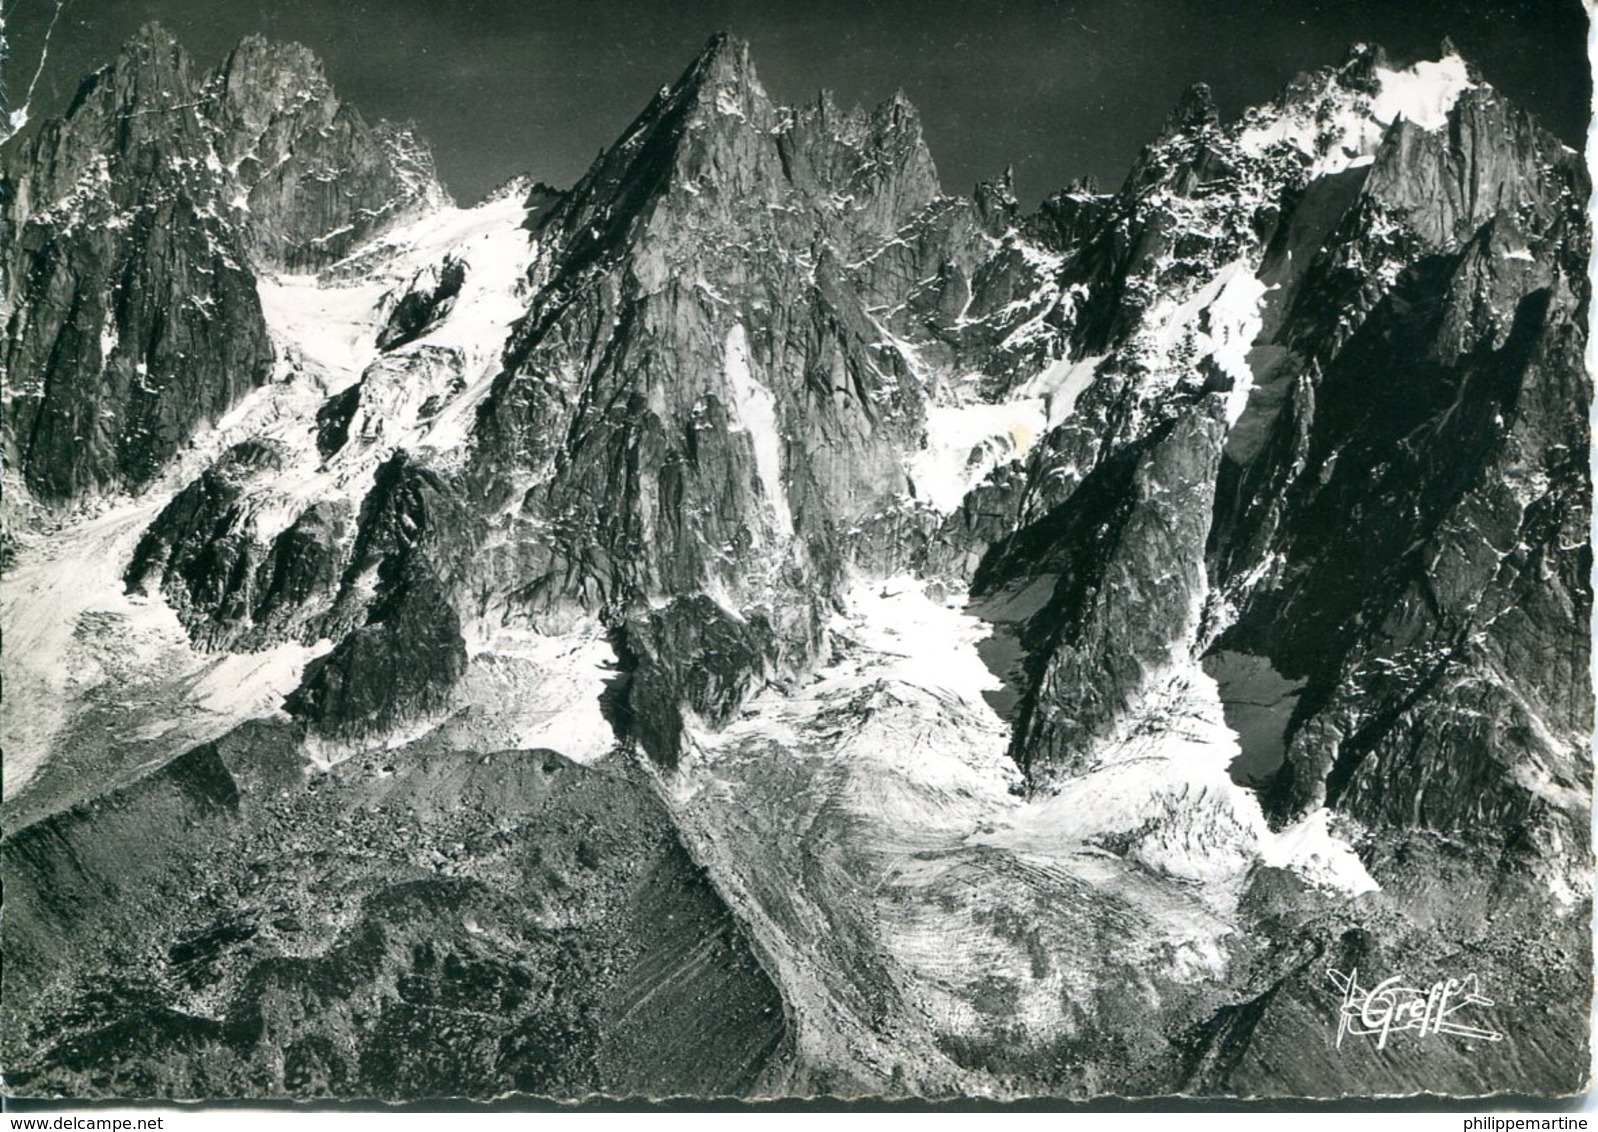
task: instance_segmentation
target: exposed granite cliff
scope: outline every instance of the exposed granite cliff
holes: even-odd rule
[[[426,149],[402,128],[368,126],[333,96],[314,58],[303,48],[247,39],[216,72],[201,72],[165,30],[150,24],[105,68],[87,78],[67,113],[28,138],[15,138],[0,165],[4,281],[0,320],[5,326],[5,461],[42,502],[147,485],[198,428],[214,421],[272,372],[274,357],[253,276],[262,269],[312,270],[333,262],[356,244],[444,200]]]

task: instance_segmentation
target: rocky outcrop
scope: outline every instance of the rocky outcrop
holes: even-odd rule
[[[139,541],[124,577],[130,591],[145,597],[160,593],[177,611],[196,640],[210,648],[250,648],[286,639],[316,640],[319,631],[304,613],[318,597],[325,601],[337,583],[341,544],[349,542],[349,517],[332,505],[310,509],[268,544],[256,538],[246,494],[252,482],[281,468],[282,452],[270,444],[248,441],[238,445],[171,501]]]
[[[447,256],[440,265],[426,269],[413,278],[409,287],[396,303],[384,328],[378,336],[378,348],[388,350],[414,341],[449,312],[464,283],[467,265],[459,259]]]
[[[46,124],[21,153],[14,152],[5,163],[5,289],[6,459],[34,494],[50,500],[123,485],[141,486],[160,472],[195,427],[216,417],[270,373],[272,354],[254,285],[233,227],[220,209],[206,124],[193,100],[200,79],[183,50],[153,27],[127,46],[115,62],[87,80],[64,119]]]
[[[1146,441],[1128,447],[1101,463],[1064,504],[995,545],[974,578],[973,595],[992,618],[1017,636],[1027,658],[1011,749],[1035,788],[1081,771],[1113,729],[1138,716],[1141,695],[1183,664],[1204,602],[1205,580],[1203,550],[1223,432],[1219,415],[1201,408],[1154,430]],[[1027,590],[1042,600],[1037,609],[1027,609]]]
[[[1221,584],[1269,564],[1250,584],[1223,641],[1266,655],[1282,674],[1309,679],[1308,692],[1289,725],[1291,755],[1273,795],[1284,816],[1330,800],[1367,819],[1445,827],[1518,824],[1539,793],[1500,760],[1512,746],[1569,790],[1585,774],[1586,679],[1573,672],[1554,673],[1531,705],[1479,703],[1480,714],[1453,711],[1463,699],[1492,698],[1507,680],[1501,651],[1532,647],[1585,664],[1589,595],[1583,577],[1581,539],[1568,534],[1586,523],[1585,430],[1544,398],[1579,404],[1591,397],[1577,355],[1587,284],[1566,265],[1585,257],[1586,237],[1572,210],[1587,191],[1573,155],[1550,161],[1556,144],[1501,125],[1511,115],[1496,97],[1469,92],[1450,115],[1451,129],[1471,139],[1484,117],[1499,124],[1490,146],[1439,147],[1403,122],[1392,127],[1343,223],[1314,262],[1275,340],[1284,343],[1293,387],[1264,444],[1224,469],[1213,551]],[[1445,191],[1417,226],[1418,201],[1403,202],[1397,185],[1461,183],[1483,189],[1469,213],[1454,217]],[[1559,609],[1534,623],[1509,612],[1518,599]],[[1513,195],[1541,183],[1534,208]],[[1395,793],[1376,784],[1391,773],[1406,781]],[[1539,597],[1523,577],[1535,560]],[[1434,709],[1455,720],[1419,724]]]
[[[309,722],[316,733],[337,738],[358,738],[384,731],[397,723],[435,714],[448,704],[450,691],[466,667],[460,619],[450,600],[455,563],[471,558],[472,526],[443,482],[399,453],[381,466],[363,505],[357,533],[336,599],[316,627],[321,634],[339,642],[330,653],[314,661],[286,706],[293,715]]]
[[[1495,1089],[1584,1087],[1586,1023],[1558,1007],[1559,986],[1586,985],[1591,950],[1582,922],[1590,856],[1591,729],[1588,441],[1586,426],[1567,407],[1591,402],[1590,380],[1578,358],[1585,337],[1587,230],[1577,215],[1589,191],[1579,161],[1487,89],[1464,90],[1440,129],[1395,121],[1370,163],[1305,190],[1266,263],[1283,290],[1250,356],[1263,380],[1229,439],[1219,478],[1209,560],[1219,650],[1240,650],[1302,688],[1277,718],[1281,766],[1261,797],[1280,824],[1324,806],[1361,822],[1363,855],[1384,887],[1383,899],[1303,937],[1323,960],[1296,973],[1275,967],[1247,1035],[1203,1087],[1231,1090],[1311,1090],[1320,1073],[1292,1057],[1293,1030],[1325,1009],[1317,967],[1405,970],[1459,964],[1488,972],[1517,1002],[1497,1019],[1506,1031],[1534,1035],[1513,1067],[1482,1067],[1451,1047],[1410,1054],[1384,1072],[1394,1089]],[[1535,957],[1513,951],[1536,938]]]
[[[536,525],[537,541],[511,540],[495,568],[523,580],[510,599],[512,609],[546,624],[597,611],[640,639],[628,647],[646,669],[657,662],[651,606],[718,593],[727,618],[717,632],[744,639],[733,649],[757,667],[728,679],[737,687],[778,657],[789,668],[806,662],[826,597],[851,553],[844,531],[892,502],[906,489],[899,453],[914,440],[923,394],[905,357],[888,349],[853,285],[846,258],[887,242],[938,194],[914,113],[898,98],[869,114],[842,114],[828,99],[797,111],[770,104],[740,43],[719,38],[542,221],[538,295],[512,341],[507,368],[480,414],[474,476],[489,499],[520,497],[518,521]],[[635,673],[633,688],[682,687],[692,650],[667,656],[672,673]],[[643,741],[673,762],[676,740],[645,730]],[[817,598],[795,606],[787,595],[809,589]]]

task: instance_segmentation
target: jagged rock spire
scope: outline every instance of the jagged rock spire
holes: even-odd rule
[[[1382,46],[1356,42],[1350,46],[1336,72],[1338,84],[1348,89],[1373,95],[1379,88],[1378,68],[1386,68],[1390,66],[1387,54]]]
[[[998,178],[981,182],[975,188],[974,196],[979,214],[987,228],[1006,227],[1013,221],[1020,208],[1015,195],[1013,166],[1007,166],[1002,175]]]
[[[1207,83],[1197,82],[1186,88],[1164,121],[1161,132],[1162,139],[1179,135],[1201,133],[1218,128],[1220,119],[1211,88]]]

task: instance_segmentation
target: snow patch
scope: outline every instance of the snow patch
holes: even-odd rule
[[[905,469],[918,497],[944,515],[960,508],[968,494],[1004,464],[1025,459],[1036,440],[1073,415],[1079,396],[1092,384],[1105,354],[1075,360],[1064,358],[1051,363],[1015,389],[1011,397],[995,404],[978,399],[979,375],[969,375],[951,389],[940,390],[943,401],[927,406],[922,447],[908,455]]]
[[[746,120],[746,114],[738,102],[734,90],[727,87],[720,87],[717,92],[716,99],[716,109],[720,114],[742,120]]]
[[[589,763],[611,752],[615,742],[612,730],[601,709],[601,697],[618,672],[617,658],[600,625],[584,621],[567,633],[557,635],[507,627],[468,627],[469,664],[460,695],[471,706],[445,725],[452,737],[481,749],[552,749],[578,762]]]
[[[1228,768],[1240,752],[1235,733],[1225,724],[1217,685],[1195,664],[1181,664],[1154,686],[1120,730],[1091,755],[1083,772],[1058,783],[1055,793],[1015,812],[1004,826],[977,836],[972,841],[1050,859],[1067,858],[1093,846],[1106,846],[1161,874],[1183,881],[1202,882],[1210,905],[1224,914],[1241,894],[1256,861],[1293,870],[1312,884],[1353,895],[1378,889],[1351,848],[1331,834],[1324,813],[1312,815],[1282,833],[1271,832],[1254,793],[1232,782]]]
[[[957,698],[974,709],[986,710],[982,693],[1000,689],[1002,684],[989,670],[976,651],[977,643],[991,635],[991,626],[964,612],[958,599],[940,604],[928,595],[925,582],[903,574],[884,581],[857,581],[845,592],[846,614],[834,620],[831,631],[849,635],[858,645],[876,655],[878,678],[896,680]]]
[[[0,712],[0,736],[5,752],[4,797],[15,798],[67,744],[81,771],[93,768],[85,786],[114,781],[126,764],[153,765],[224,733],[245,720],[278,712],[284,694],[298,684],[305,663],[328,647],[287,644],[264,652],[219,658],[194,648],[175,613],[163,600],[132,597],[125,593],[121,574],[140,536],[171,496],[156,492],[49,535],[25,536],[0,591],[0,622],[5,625],[6,647],[0,654],[0,670],[10,702],[28,707]]]
[[[724,350],[724,374],[736,422],[732,430],[750,436],[762,493],[770,510],[773,530],[782,539],[793,534],[792,517],[782,479],[782,438],[778,428],[775,400],[771,391],[753,376],[748,350],[746,332],[742,324],[734,324],[727,334]]]
[[[1233,381],[1226,403],[1228,423],[1236,424],[1255,382],[1247,355],[1262,326],[1262,301],[1269,288],[1259,281],[1246,261],[1239,259],[1224,266],[1206,284],[1184,299],[1163,298],[1152,310],[1133,340],[1133,351],[1153,373],[1162,374],[1168,383],[1193,374],[1201,361],[1208,359]]]
[[[119,333],[115,320],[113,310],[108,306],[105,312],[99,337],[100,356],[102,371],[108,363],[113,353],[119,344]]]
[[[1308,177],[1312,179],[1371,164],[1388,126],[1401,117],[1429,131],[1442,128],[1459,95],[1476,85],[1469,77],[1467,64],[1456,53],[1434,62],[1420,62],[1406,69],[1376,68],[1378,90],[1374,97],[1344,89],[1330,72],[1325,73],[1319,91],[1283,109],[1272,107],[1249,110],[1238,142],[1252,156],[1265,157],[1271,148],[1284,143],[1309,157]]]
[[[381,280],[349,285],[326,285],[315,275],[260,276],[257,283],[263,315],[283,365],[292,371],[308,370],[322,381],[329,393],[336,393],[354,383],[376,354],[375,339],[379,323],[378,308],[384,289]]]
[[[1268,833],[1261,842],[1262,858],[1267,865],[1293,871],[1316,886],[1353,895],[1377,891],[1381,888],[1370,875],[1351,846],[1337,837],[1330,829],[1330,812],[1321,808],[1278,833]]]
[[[1460,95],[1477,84],[1471,81],[1466,62],[1456,54],[1450,54],[1441,60],[1433,62],[1420,62],[1404,70],[1376,69],[1380,89],[1371,106],[1371,111],[1376,120],[1386,125],[1402,117],[1427,130],[1437,130],[1446,125],[1448,115]]]
[[[1020,387],[1017,392],[1021,398],[1041,397],[1045,404],[1045,430],[1052,430],[1073,415],[1078,399],[1094,381],[1099,366],[1108,355],[1100,354],[1076,360],[1063,358],[1053,363]]]
[[[692,721],[687,755],[660,783],[688,842],[768,954],[796,1021],[795,1040],[809,1064],[867,1066],[885,1075],[906,1062],[930,1072],[945,1065],[940,1035],[988,1032],[982,988],[998,981],[1012,997],[1005,1013],[1020,1040],[1042,1042],[1094,1029],[1094,988],[1144,969],[1179,982],[1216,978],[1230,962],[1226,938],[1237,929],[1237,899],[1262,859],[1283,860],[1315,882],[1366,891],[1354,857],[1312,824],[1273,839],[1253,794],[1233,784],[1226,771],[1238,748],[1223,719],[1218,692],[1196,665],[1174,665],[1170,680],[1084,774],[1047,799],[1022,801],[1019,771],[1008,756],[1009,730],[984,697],[999,686],[977,652],[991,626],[965,613],[962,593],[939,594],[922,581],[904,577],[857,579],[829,627],[831,660],[798,689],[763,692],[719,733]],[[890,1042],[859,1005],[865,982],[905,1001]],[[838,935],[871,943],[869,973],[825,960]],[[1082,936],[1083,923],[1113,920],[1118,946],[1110,952]],[[1008,930],[1010,909],[1026,909],[1027,937]]]
[[[1242,414],[1254,383],[1254,375],[1246,357],[1262,326],[1262,301],[1268,289],[1254,274],[1245,270],[1242,264],[1234,263],[1225,268],[1218,277],[1220,290],[1208,307],[1208,333],[1200,335],[1200,347],[1233,382],[1226,400],[1227,425],[1234,425]]]
[[[471,209],[443,208],[359,250],[319,276],[281,276],[260,282],[263,307],[287,375],[307,375],[323,397],[362,382],[346,445],[325,461],[315,447],[314,409],[256,419],[256,435],[272,438],[287,455],[282,472],[250,486],[251,533],[263,543],[285,529],[307,508],[320,500],[343,499],[355,506],[370,485],[371,470],[397,448],[430,453],[434,461],[462,458],[478,405],[490,389],[505,341],[525,309],[519,290],[535,248],[520,225],[525,212],[516,198],[505,196]],[[450,257],[467,264],[461,292],[441,320],[404,346],[381,352],[375,343],[391,301]]]
[[[1048,427],[1049,410],[1044,396],[1033,396],[996,404],[978,403],[928,406],[924,446],[909,457],[907,471],[918,495],[944,515],[959,509],[967,494],[1001,464],[1024,458],[1037,437]]]
[[[231,654],[221,658],[211,665],[194,685],[192,691],[193,700],[202,710],[233,719],[246,719],[272,715],[281,708],[284,698],[298,686],[306,664],[330,650],[333,642],[324,639],[311,646],[293,642],[282,643],[260,652]]]

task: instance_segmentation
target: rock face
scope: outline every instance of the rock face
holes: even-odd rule
[[[1309,1095],[1575,1091],[1587,1075],[1591,769],[1586,180],[1580,161],[1453,53],[1403,69],[1366,47],[1227,123],[1202,85],[1186,93],[1116,193],[1078,183],[1026,214],[1004,176],[949,197],[902,96],[869,110],[773,104],[739,41],[718,36],[567,192],[516,180],[472,210],[448,204],[415,142],[339,103],[308,53],[252,39],[203,77],[165,36],[149,31],[7,165],[10,224],[7,460],[39,501],[102,491],[129,509],[67,527],[98,565],[79,599],[24,516],[8,618],[34,647],[6,657],[50,708],[14,738],[29,772],[11,792],[6,1035],[14,1086],[100,1095],[382,1096],[695,1092]],[[1335,1047],[1341,998],[1326,970],[1416,981],[1478,976],[1510,1053],[1490,1061],[1455,1039]],[[154,757],[152,709],[210,737]],[[217,686],[238,670],[294,689],[263,706]],[[228,861],[193,905],[176,899],[207,861]],[[67,640],[37,629],[44,602],[75,617]],[[106,1060],[133,1033],[133,1061]]]
[[[491,500],[517,501],[517,522],[542,524],[553,537],[512,541],[492,568],[519,578],[514,611],[542,624],[594,612],[615,621],[627,653],[639,665],[634,694],[688,700],[711,721],[725,720],[753,677],[804,666],[811,655],[828,593],[852,554],[845,531],[893,502],[906,488],[897,453],[913,442],[924,397],[904,356],[876,350],[881,335],[848,273],[846,261],[888,241],[938,195],[934,175],[912,110],[897,100],[868,115],[843,115],[827,101],[800,111],[779,110],[765,98],[741,44],[721,39],[630,128],[626,136],[542,222],[539,295],[512,339],[506,367],[481,411],[473,477]],[[637,737],[662,761],[676,760],[679,730],[662,704]],[[714,650],[729,669],[708,682],[681,660]]]
[[[158,473],[200,421],[213,420],[250,388],[268,379],[272,355],[253,282],[213,189],[205,124],[191,102],[199,76],[176,43],[154,30],[129,44],[115,62],[86,81],[66,119],[46,125],[21,159],[6,162],[6,278],[7,465],[20,471],[30,491],[57,499],[88,489],[145,483]]]
[[[245,39],[216,71],[206,77],[203,90],[220,161],[234,180],[233,209],[250,214],[242,233],[251,258],[260,265],[292,271],[311,271],[335,262],[364,241],[443,203],[446,197],[437,180],[430,153],[408,127],[382,123],[370,127],[356,110],[337,99],[312,52],[297,44],[279,45],[254,35]]]
[[[1204,547],[1224,426],[1217,416],[1198,413],[1177,419],[1105,460],[1069,499],[992,549],[975,581],[976,592],[991,601],[1001,586],[1015,592],[1047,590],[1047,600],[1018,627],[1019,642],[1026,651],[1025,691],[1015,722],[1013,752],[1035,786],[1081,771],[1083,756],[1134,708],[1150,680],[1181,661],[1180,646],[1196,634],[1205,583]],[[1160,563],[1158,578],[1150,579],[1150,563]]]
[[[3,163],[4,300],[6,396],[5,457],[30,492],[43,501],[60,501],[85,492],[143,487],[160,473],[197,427],[214,422],[272,371],[273,355],[252,272],[262,269],[312,270],[335,261],[355,244],[444,200],[425,149],[402,129],[370,127],[333,97],[316,62],[306,50],[247,39],[217,72],[201,73],[169,34],[151,24],[110,65],[88,78],[67,114],[16,146]]]

